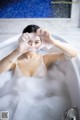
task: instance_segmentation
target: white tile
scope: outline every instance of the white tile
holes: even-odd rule
[[[14,36],[22,32],[22,31],[27,25],[32,24],[36,24],[43,28],[47,29],[48,30],[53,34],[57,34],[62,37],[67,41],[73,45],[74,46],[80,48],[80,28],[75,28],[77,27],[72,26],[71,20],[69,19],[58,19],[60,18],[56,19],[57,18],[53,19],[54,18],[50,19],[47,19],[49,18],[45,19],[41,18],[42,19],[37,18],[39,19],[33,18],[35,19],[0,19],[0,42],[1,42],[8,39],[9,38]]]

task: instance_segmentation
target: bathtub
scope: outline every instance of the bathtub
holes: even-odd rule
[[[66,75],[66,81],[65,81],[68,87],[69,92],[71,101],[71,107],[76,107],[80,108],[80,57],[78,56],[75,58],[70,59],[72,60],[67,61],[67,69],[63,66],[65,66],[65,62],[60,64],[60,67],[62,67],[62,70],[65,71]],[[9,39],[4,42],[0,43],[0,60],[6,56],[16,48],[17,48],[18,42],[19,41],[17,41],[20,35],[21,34],[17,35],[14,37]],[[49,45],[47,45],[47,48],[49,51],[50,52],[54,51],[59,52],[60,50],[56,48]],[[57,35],[53,35],[53,38],[57,39],[63,42],[66,42],[64,39]]]

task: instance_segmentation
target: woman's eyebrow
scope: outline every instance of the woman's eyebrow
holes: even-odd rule
[[[35,40],[40,41],[41,40],[42,42],[42,40],[39,36],[39,39],[35,39]]]
[[[35,41],[41,41],[37,39],[36,39]]]
[[[39,41],[41,40],[37,40],[35,41]]]

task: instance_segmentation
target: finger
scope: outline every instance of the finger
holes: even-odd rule
[[[47,33],[45,32],[49,32],[45,29],[41,29],[41,35],[45,35]]]
[[[41,28],[39,28],[38,30],[37,28],[36,34],[39,35],[40,35]]]
[[[29,39],[30,39],[29,33],[28,32],[24,33],[26,34]]]
[[[23,35],[25,39],[25,40],[29,40],[30,39],[28,35],[26,33],[24,34]]]
[[[20,42],[25,42],[26,40],[27,39],[23,36],[22,35]]]
[[[46,30],[45,35],[47,36],[49,34]]]
[[[45,30],[45,34],[46,36],[50,35],[50,32],[46,31]]]
[[[43,35],[44,33],[44,29],[41,29],[40,31],[40,35]]]
[[[18,40],[19,43],[26,41],[25,40],[24,36],[22,34]]]
[[[44,30],[42,29],[41,28],[38,32],[38,35],[41,36],[44,34]]]
[[[45,29],[43,32],[43,34],[44,36],[47,32]]]

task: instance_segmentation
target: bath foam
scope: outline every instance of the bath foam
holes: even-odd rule
[[[69,95],[67,90],[68,90],[67,86],[64,81],[67,79],[65,79],[65,75],[62,71],[58,70],[56,65],[52,68],[50,69],[48,74],[47,77],[46,77],[42,79],[34,77],[27,77],[27,78],[23,76],[24,77],[18,78],[14,77],[13,74],[10,73],[12,72],[8,72],[9,77],[9,80],[5,81],[3,85],[0,89],[0,111],[5,110],[9,111],[10,115],[10,120],[22,120],[22,119],[26,120],[26,116],[28,120],[51,120],[56,119],[54,120],[59,120],[61,119],[63,114],[64,114],[64,111],[70,107],[70,102]],[[52,72],[52,79],[50,76],[49,78],[50,72]],[[57,74],[59,75],[60,79],[58,78]],[[11,77],[10,79],[10,75],[13,75]],[[53,72],[54,69],[54,74]],[[4,81],[4,78],[3,79]]]

